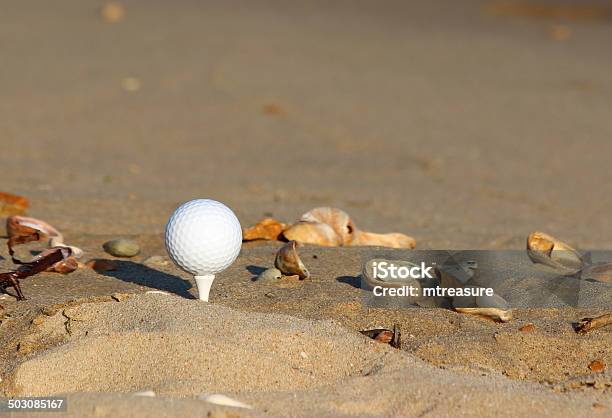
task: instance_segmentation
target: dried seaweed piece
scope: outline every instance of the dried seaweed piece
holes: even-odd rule
[[[364,330],[358,331],[362,334],[378,342],[390,344],[394,348],[401,348],[401,333],[400,328],[398,324],[394,324],[393,330],[382,328]]]
[[[51,268],[57,263],[58,263],[71,256],[71,249],[59,247],[46,250],[38,255],[29,263],[24,263],[20,269],[16,271],[4,273],[0,273],[0,288],[5,289],[8,287],[13,287],[16,293],[17,300],[24,300],[25,298],[20,286],[19,280],[25,278],[35,275],[41,272],[46,271]]]
[[[271,218],[264,218],[255,225],[249,228],[245,228],[243,231],[243,241],[262,240],[277,240],[282,233],[287,227],[287,225],[278,221],[278,220]]]
[[[7,193],[0,192],[0,217],[16,215],[20,215],[24,213],[27,209],[29,205],[28,200],[24,197]]]
[[[608,313],[594,318],[584,318],[580,320],[576,329],[576,332],[580,334],[584,334],[590,331],[612,324],[612,313]]]
[[[275,262],[275,267],[285,276],[298,275],[300,280],[309,278],[310,274],[300,258],[297,249],[298,243],[295,241],[290,241],[280,248],[276,255]]]

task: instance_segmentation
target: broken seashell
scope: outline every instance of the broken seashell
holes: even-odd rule
[[[288,240],[303,243],[325,246],[341,246],[343,245],[341,237],[337,235],[333,228],[327,224],[315,222],[309,222],[301,221],[284,230],[282,235]]]
[[[356,229],[357,229],[349,215],[345,212],[337,208],[327,207],[319,207],[311,210],[302,215],[299,222],[316,223],[328,225],[335,233],[340,243],[339,245],[350,245],[353,240]]]
[[[401,333],[400,328],[398,324],[394,324],[393,330],[383,328],[379,328],[364,330],[359,331],[360,333],[373,339],[378,342],[390,344],[394,348],[401,348]]]
[[[140,391],[132,393],[132,396],[149,397],[155,397],[156,395],[156,393],[154,391],[150,390],[142,390],[144,391]]]
[[[227,396],[222,394],[206,394],[198,396],[198,399],[203,401],[217,405],[224,406],[239,408],[248,409],[253,409],[253,407],[249,405]]]
[[[511,310],[504,310],[496,308],[479,308],[481,307],[473,308],[469,308],[455,308],[456,311],[460,313],[472,314],[473,315],[485,317],[498,321],[505,322],[512,320],[513,316]]]
[[[32,240],[49,240],[48,245],[50,248],[59,247],[70,249],[72,257],[79,258],[83,255],[83,251],[77,247],[65,245],[63,235],[55,228],[46,222],[35,218],[15,215],[7,218],[6,228],[9,239],[9,251],[14,243],[24,237],[32,237],[38,233],[38,239],[29,239]]]
[[[281,279],[282,275],[281,271],[279,269],[275,268],[270,268],[265,270],[257,277],[257,281],[275,281],[279,279]]]
[[[381,246],[395,248],[399,248],[414,249],[416,246],[416,242],[414,238],[401,233],[391,233],[381,234],[368,232],[357,230],[351,245],[358,246]]]
[[[275,266],[282,274],[287,276],[294,275],[298,275],[301,280],[309,278],[310,274],[299,257],[297,250],[298,243],[295,241],[290,241],[280,248],[276,255],[275,262]]]
[[[29,205],[28,200],[24,197],[7,193],[0,192],[0,217],[16,215],[20,215],[24,213],[27,209]]]
[[[543,264],[568,274],[574,274],[584,267],[584,261],[579,252],[567,244],[543,232],[532,232],[527,239],[527,252],[530,259],[535,263]]]
[[[287,227],[287,225],[272,218],[264,218],[252,227],[243,229],[243,241],[262,240],[277,240],[281,234]]]
[[[348,246],[352,245],[365,246],[381,246],[397,248],[415,248],[416,242],[412,237],[399,233],[378,234],[359,230],[348,214],[340,209],[331,207],[317,207],[303,214],[298,221],[289,227],[271,218],[266,218],[254,226],[244,230],[244,240],[261,239],[281,239],[292,240],[304,243],[326,246]]]
[[[612,284],[612,263],[605,263],[603,264],[597,264],[589,266],[583,269],[581,273],[581,279],[593,280]]]
[[[79,265],[75,257],[71,256],[55,264],[49,269],[47,271],[55,272],[63,274],[68,274],[78,269]]]

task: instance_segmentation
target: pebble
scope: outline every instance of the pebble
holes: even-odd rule
[[[601,371],[605,369],[605,365],[602,361],[598,360],[594,360],[588,366],[591,371],[596,372],[597,372]]]
[[[531,323],[529,323],[519,328],[519,331],[527,333],[536,331],[535,330],[535,325]]]
[[[131,240],[127,239],[115,239],[117,240],[112,240],[105,243],[103,245],[104,250],[109,254],[118,257],[132,257],[137,255],[140,253],[140,249],[139,245],[135,242]]]
[[[101,7],[100,14],[102,19],[107,23],[116,23],[122,21],[125,17],[125,8],[122,3],[116,2],[108,2]]]
[[[258,276],[257,281],[275,281],[281,278],[282,274],[279,269],[275,268],[270,268],[265,270]]]
[[[154,255],[144,260],[143,264],[147,265],[156,266],[166,266],[170,264],[169,260],[165,257],[160,255]]]

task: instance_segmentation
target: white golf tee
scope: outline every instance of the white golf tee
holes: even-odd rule
[[[206,275],[200,275],[194,277],[196,282],[197,287],[199,296],[199,299],[203,301],[208,302],[209,295],[210,289],[215,278],[215,275],[211,274]]]

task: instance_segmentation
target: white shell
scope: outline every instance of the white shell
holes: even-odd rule
[[[247,409],[252,409],[252,406],[246,404],[222,394],[205,394],[198,396],[198,399],[210,403],[217,405]]]

